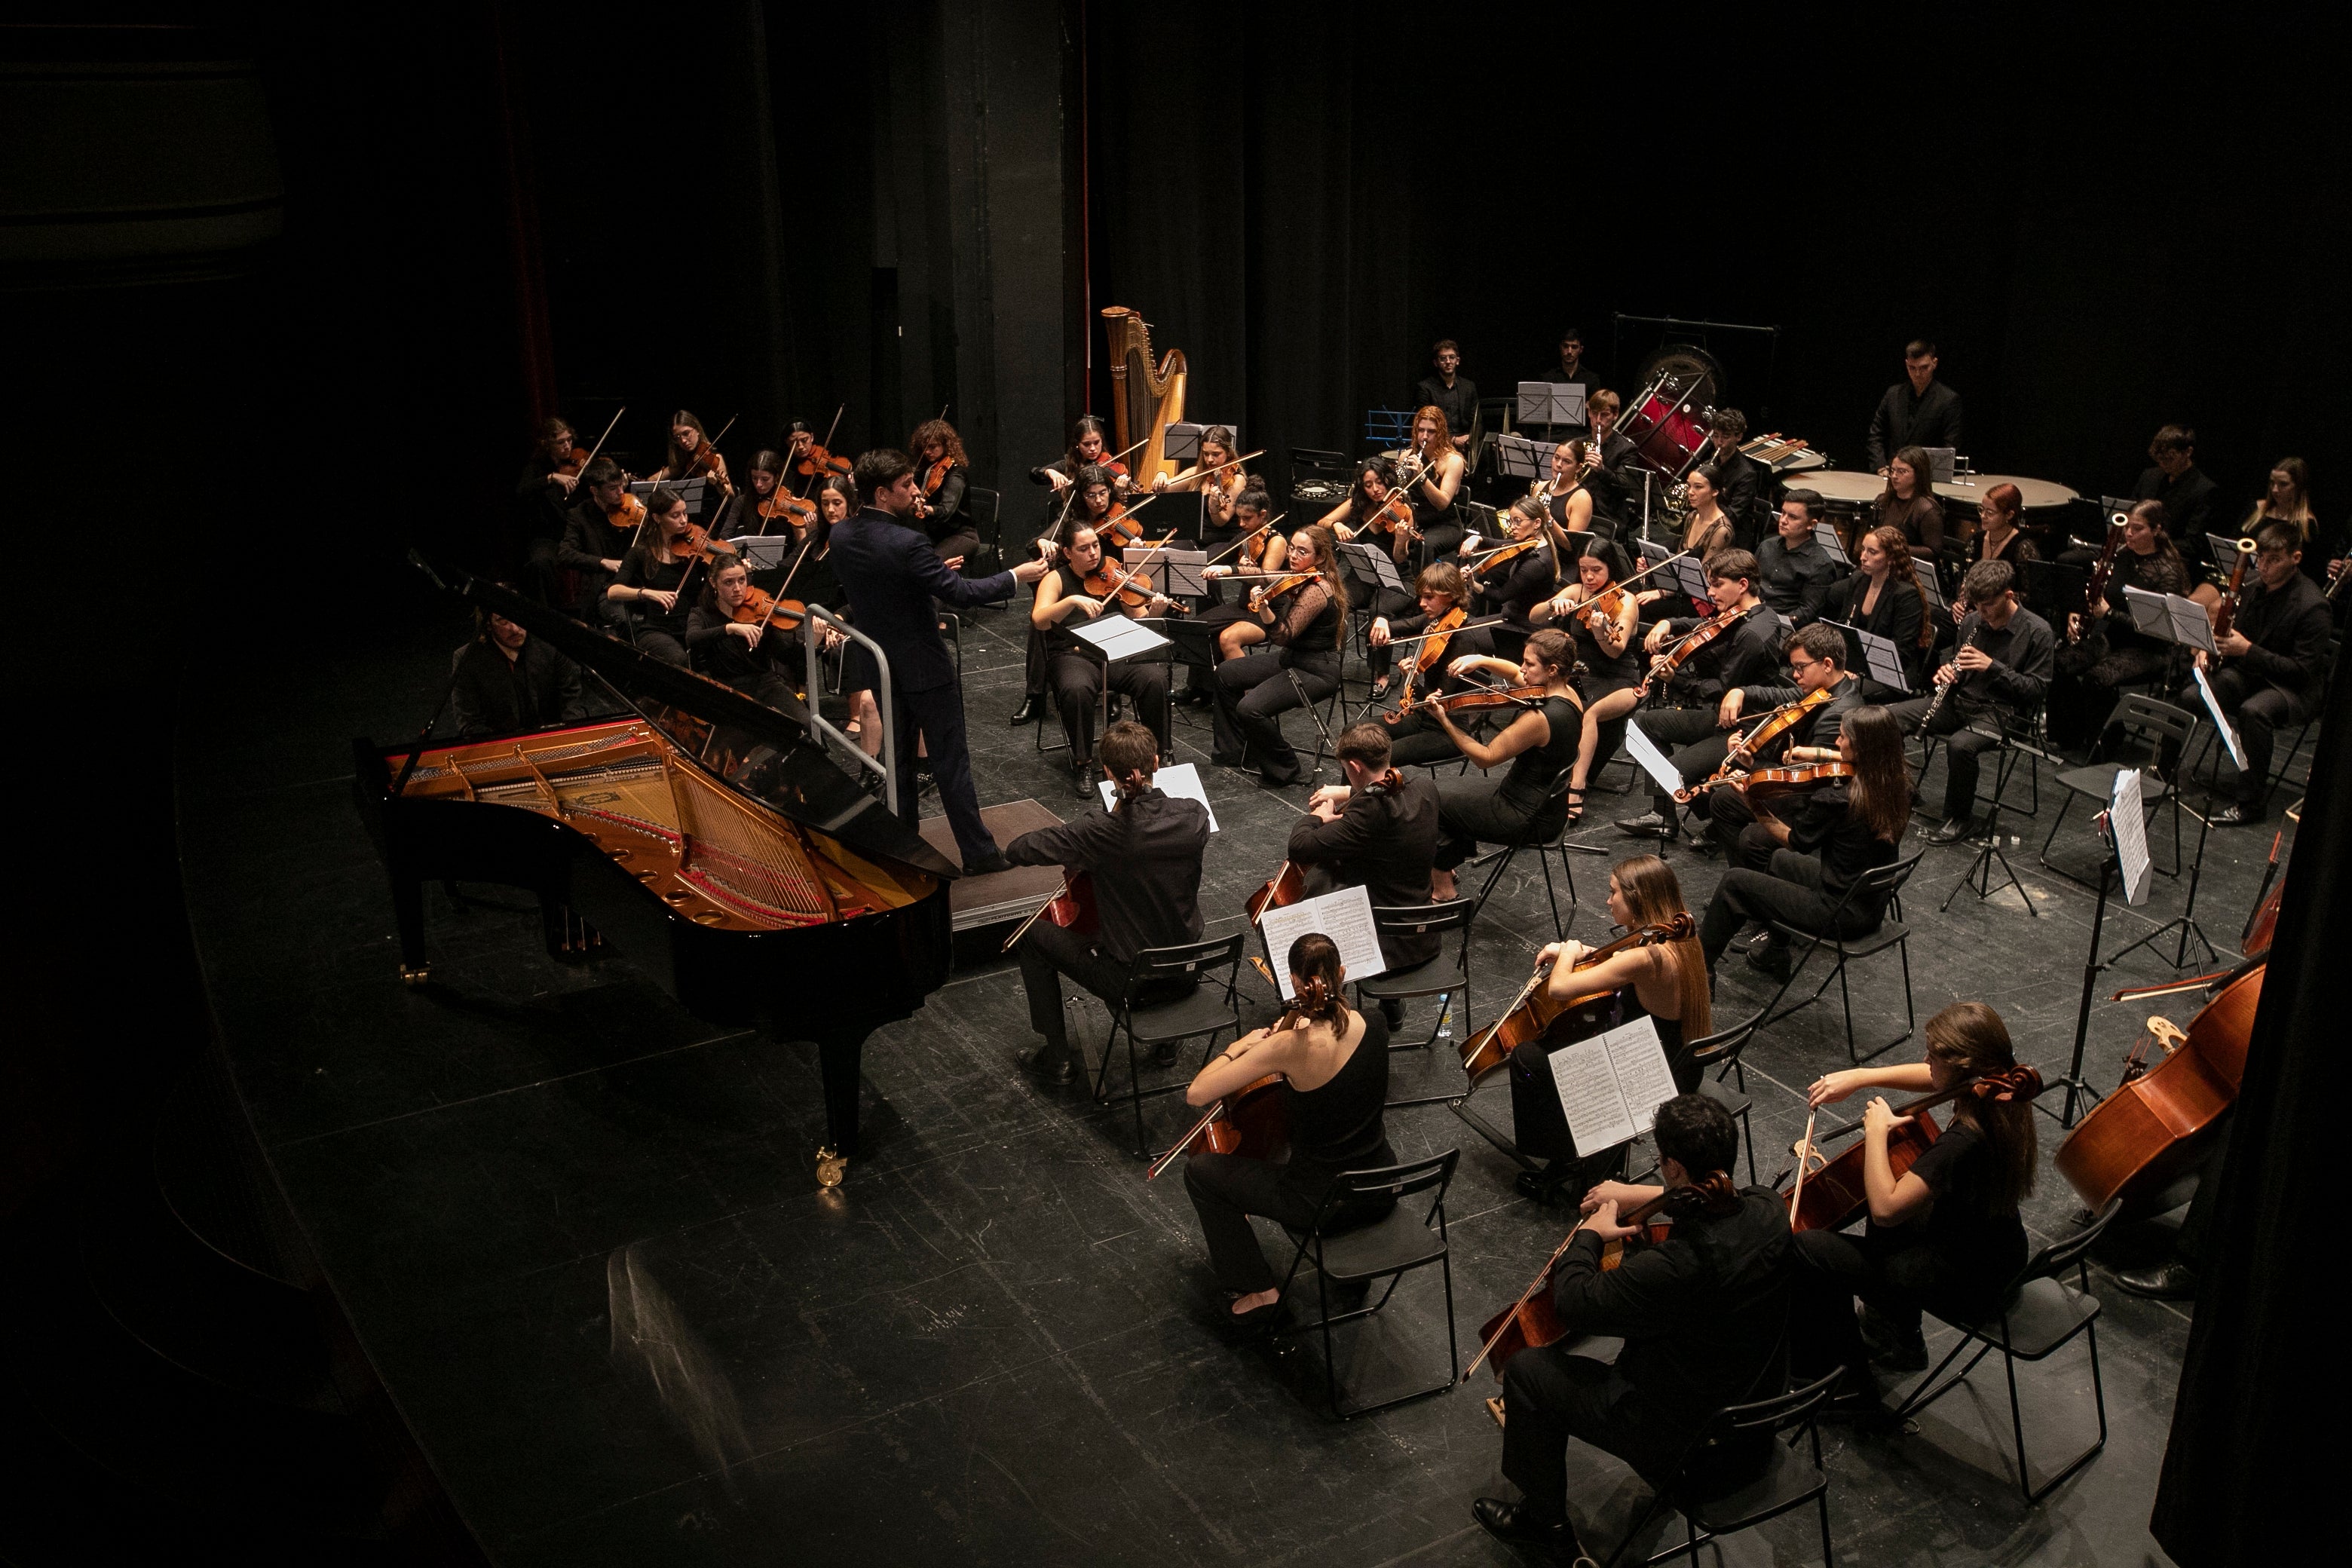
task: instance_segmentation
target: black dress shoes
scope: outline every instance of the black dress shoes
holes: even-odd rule
[[[1020,706],[1013,712],[1008,721],[1008,726],[1017,728],[1034,721],[1038,719],[1042,710],[1042,703],[1035,695],[1025,696]]]
[[[965,861],[962,869],[964,874],[970,876],[992,874],[1012,869],[1012,864],[999,849],[992,849],[987,853]]]
[[[2213,826],[2232,826],[2254,825],[2263,821],[2266,814],[2261,803],[2233,803],[2212,814],[2209,820]]]
[[[1475,1521],[1491,1535],[1512,1545],[1532,1549],[1543,1561],[1570,1565],[1582,1555],[1580,1542],[1572,1526],[1564,1519],[1548,1521],[1538,1519],[1523,1502],[1516,1504],[1494,1498],[1479,1498],[1472,1505]]]
[[[1099,773],[1091,763],[1082,763],[1073,766],[1072,781],[1075,796],[1081,801],[1095,798],[1097,793],[1093,782]]]
[[[1970,816],[1955,816],[1949,818],[1927,836],[1927,842],[1932,846],[1947,846],[1958,843],[1971,836],[1978,825]]]
[[[1034,1051],[1020,1058],[1020,1068],[1032,1080],[1047,1089],[1065,1089],[1077,1083],[1079,1075],[1075,1057],[1066,1051],[1056,1053],[1052,1046],[1042,1046]]]
[[[2117,1283],[2135,1295],[2158,1300],[2193,1300],[2198,1292],[2200,1279],[2196,1270],[2184,1262],[2174,1260],[2149,1268],[2117,1275]]]
[[[1213,700],[1213,695],[1206,686],[1188,686],[1181,689],[1172,696],[1171,700],[1176,706],[1209,706]]]
[[[1753,968],[1778,981],[1786,982],[1791,975],[1791,962],[1786,943],[1777,942],[1749,947],[1746,952],[1746,962]]]

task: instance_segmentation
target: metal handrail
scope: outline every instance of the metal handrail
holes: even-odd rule
[[[807,713],[812,730],[838,741],[858,764],[881,773],[887,806],[894,815],[898,812],[898,776],[895,765],[896,740],[891,676],[887,657],[878,644],[822,605],[809,603],[800,628],[806,663]],[[816,696],[821,689],[818,637],[814,627],[819,619],[866,647],[875,658],[878,675],[876,691],[882,731],[881,757],[869,756],[852,736],[822,716]]]

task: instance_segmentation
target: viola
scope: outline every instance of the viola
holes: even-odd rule
[[[1549,994],[1549,969],[1539,966],[1511,1007],[1483,1033],[1472,1037],[1460,1047],[1464,1069],[1473,1086],[1507,1062],[1517,1046],[1534,1040],[1579,1038],[1593,1026],[1606,1026],[1614,1014],[1614,991],[1603,991],[1556,1000]],[[1649,923],[1586,953],[1570,973],[1591,967],[1621,952],[1643,946],[1691,938],[1697,927],[1686,910],[1664,922]]]
[[[593,456],[588,450],[574,446],[554,464],[551,472],[577,477]]]
[[[1791,1230],[1838,1229],[1852,1222],[1868,1205],[1864,1167],[1868,1147],[1863,1141],[1822,1163],[1818,1144],[1858,1131],[1865,1124],[1860,1118],[1813,1138],[1809,1117],[1808,1137],[1796,1147],[1800,1159],[1798,1181],[1790,1199]],[[1895,1107],[1895,1114],[1912,1120],[1887,1131],[1887,1153],[1893,1175],[1897,1182],[1941,1134],[1930,1110],[1963,1098],[2006,1102],[2030,1100],[2043,1088],[2038,1069],[2022,1063],[2008,1071],[1965,1078],[1945,1090]]]
[[[787,632],[797,632],[806,616],[805,602],[793,598],[779,598],[755,586],[748,586],[744,597],[730,614],[730,621],[742,624],[766,624]]]
[[[1668,681],[1701,650],[1727,633],[1749,611],[1735,607],[1708,618],[1676,640],[1644,679],[1637,693],[1637,699],[1647,697],[1654,687]]]
[[[927,468],[921,486],[922,493],[927,497],[936,497],[942,483],[954,466],[952,458],[944,454]]]
[[[1512,706],[1538,708],[1548,696],[1547,688],[1532,685],[1516,685],[1505,687],[1475,686],[1465,691],[1413,699],[1386,717],[1393,723],[1410,712],[1442,712],[1449,714]]]
[[[1278,868],[1275,876],[1250,896],[1245,904],[1247,917],[1253,925],[1258,924],[1268,909],[1289,907],[1307,897],[1303,874],[1295,862],[1286,859]]]
[[[1436,668],[1442,659],[1451,634],[1462,627],[1467,617],[1465,608],[1456,605],[1436,620],[1428,629],[1413,664],[1413,672],[1425,675]]]
[[[809,478],[825,474],[845,475],[851,472],[852,465],[846,458],[830,453],[824,445],[813,442],[793,465],[793,472],[801,477]]]
[[[1517,1300],[1486,1321],[1481,1330],[1482,1349],[1462,1373],[1461,1381],[1466,1383],[1480,1364],[1492,1362],[1497,1381],[1502,1380],[1507,1363],[1518,1351],[1549,1345],[1567,1336],[1568,1331],[1558,1316],[1552,1283],[1559,1266],[1582,1227],[1571,1229]],[[1700,1184],[1670,1188],[1620,1217],[1620,1224],[1643,1232],[1643,1238],[1653,1245],[1664,1239],[1669,1231],[1664,1216],[1672,1211],[1727,1213],[1740,1203],[1738,1191],[1726,1173],[1715,1172]],[[1622,1265],[1626,1243],[1618,1238],[1603,1244],[1601,1267],[1605,1272]]]
[[[2209,1145],[2214,1128],[2239,1095],[2266,964],[2260,960],[2242,967],[2182,1029],[2161,1018],[2149,1019],[2149,1035],[2136,1047],[2118,1089],[2086,1112],[2055,1152],[2054,1167],[2085,1205],[2095,1211],[2120,1197],[2126,1214],[2141,1213],[2194,1164]],[[2161,1040],[2168,1054],[2151,1069],[2138,1068],[2149,1037]]]
[[[1723,764],[1706,779],[1675,792],[1676,802],[1685,804],[1720,784],[1738,782],[1748,772],[1749,764],[1763,747],[1780,737],[1835,696],[1833,689],[1824,688],[1805,694],[1794,702],[1781,705],[1763,716],[1749,731],[1734,738]]]
[[[1141,536],[1141,525],[1129,515],[1128,508],[1115,500],[1104,519],[1087,524],[1094,530],[1104,549],[1106,560],[1109,559],[1112,552],[1124,549],[1135,543]]]
[[[763,521],[763,533],[767,522],[783,520],[789,526],[804,527],[814,525],[818,520],[819,514],[816,503],[791,495],[780,482],[774,491],[755,508],[756,512]]]

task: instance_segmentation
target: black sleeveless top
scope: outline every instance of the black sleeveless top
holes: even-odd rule
[[[1696,1092],[1703,1071],[1691,1066],[1683,1059],[1686,1043],[1681,1019],[1669,1019],[1652,1013],[1642,1004],[1635,987],[1628,986],[1617,993],[1621,1004],[1620,1022],[1629,1022],[1645,1016],[1652,1020],[1678,1090],[1685,1093]]]
[[[1408,494],[1415,524],[1424,534],[1434,529],[1454,525],[1458,521],[1457,506],[1453,503],[1440,509],[1429,503],[1422,480],[1416,479],[1410,484]],[[1433,472],[1424,478],[1435,479]]]
[[[1568,623],[1575,646],[1577,657],[1591,676],[1602,682],[1638,680],[1643,668],[1638,631],[1629,637],[1623,649],[1614,657],[1605,653],[1589,624],[1601,618],[1597,616],[1591,617],[1573,616]]]
[[[1283,1093],[1291,1130],[1292,1161],[1332,1172],[1373,1168],[1393,1162],[1385,1135],[1383,1114],[1389,1081],[1388,1025],[1378,1010],[1363,1013],[1365,1031],[1347,1061],[1331,1079],[1315,1090],[1302,1091],[1284,1083]]]
[[[1545,818],[1566,812],[1565,801],[1552,799],[1555,784],[1572,768],[1580,745],[1582,719],[1581,710],[1574,701],[1562,697],[1548,697],[1540,706],[1551,731],[1547,741],[1516,755],[1498,792],[1500,798],[1532,813],[1550,803],[1550,809],[1542,811]]]

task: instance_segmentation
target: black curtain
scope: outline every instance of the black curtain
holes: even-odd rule
[[[2217,1201],[2218,1258],[2205,1275],[2191,1329],[2150,1530],[2180,1568],[2216,1568],[2275,1559],[2281,1510],[2316,1497],[2338,1452],[2322,1373],[2313,1381],[2338,1336],[2339,1306],[2325,1281],[2341,1129],[2335,1124],[2336,1078],[2341,1073],[2340,964],[2352,931],[2338,889],[2352,873],[2352,822],[2329,808],[2352,775],[2352,661],[2339,655],[2300,826],[2295,837]]]

